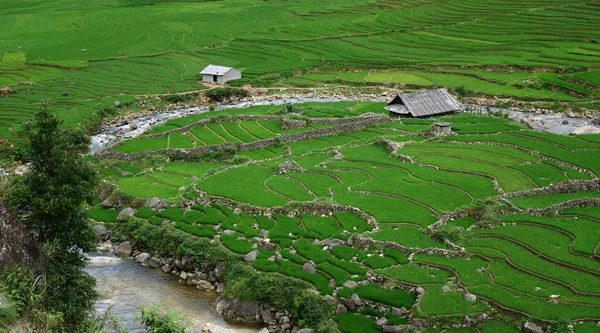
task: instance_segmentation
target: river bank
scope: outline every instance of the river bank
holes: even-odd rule
[[[172,275],[162,273],[149,267],[140,265],[132,259],[120,259],[110,252],[90,253],[90,262],[85,270],[96,279],[97,290],[102,298],[96,302],[96,309],[101,315],[110,309],[111,313],[120,318],[121,322],[126,328],[128,332],[145,332],[145,328],[134,318],[140,314],[140,308],[157,303],[167,310],[177,310],[189,325],[186,332],[201,332],[208,323],[213,327],[212,332],[235,333],[258,333],[259,328],[230,323],[226,321],[215,312],[215,302],[217,296],[215,291],[202,291],[192,286],[180,283],[178,278]]]

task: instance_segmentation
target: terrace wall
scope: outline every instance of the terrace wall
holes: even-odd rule
[[[389,120],[386,116],[378,116],[349,118],[355,121],[337,126],[306,131],[301,133],[287,134],[280,135],[275,138],[266,139],[244,144],[235,144],[228,142],[213,146],[205,146],[189,149],[173,148],[129,154],[125,153],[119,153],[111,151],[112,147],[101,150],[96,153],[96,158],[100,160],[107,159],[133,160],[157,154],[165,154],[175,156],[184,159],[199,154],[212,152],[229,147],[235,147],[237,151],[245,151],[273,146],[278,140],[281,142],[289,142],[309,140],[321,137],[337,135],[341,133],[360,131],[368,126],[383,123]],[[236,119],[247,120],[242,116]],[[161,133],[161,136],[166,134]]]

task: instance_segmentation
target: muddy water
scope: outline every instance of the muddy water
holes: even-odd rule
[[[214,302],[217,295],[213,292],[203,292],[193,287],[179,283],[176,277],[138,264],[132,260],[122,260],[111,254],[106,253],[101,255],[90,255],[91,261],[85,270],[97,279],[97,290],[100,294],[101,299],[96,303],[96,310],[101,314],[111,308],[112,314],[121,318],[122,324],[126,326],[128,332],[145,332],[144,327],[133,319],[140,314],[140,309],[155,303],[160,303],[164,309],[176,309],[190,325],[188,332],[200,332],[202,327],[208,323],[231,330],[226,332],[247,333],[255,333],[260,329],[256,327],[249,327],[228,323],[214,312]]]

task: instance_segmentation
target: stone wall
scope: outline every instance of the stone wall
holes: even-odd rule
[[[246,151],[254,149],[269,147],[275,144],[278,140],[281,142],[290,142],[308,140],[320,137],[331,136],[346,132],[352,132],[362,130],[368,126],[383,123],[389,119],[384,116],[374,116],[372,117],[355,117],[353,122],[331,127],[317,129],[291,134],[284,134],[277,137],[243,144],[235,144],[228,142],[213,146],[205,146],[189,149],[181,149],[177,148],[163,149],[138,153],[119,153],[111,151],[114,146],[108,147],[97,152],[95,157],[100,160],[107,159],[133,160],[157,154],[164,154],[177,156],[180,158],[185,159],[191,156],[199,154],[217,151],[229,147],[233,147],[238,151]]]
[[[388,248],[397,250],[407,254],[416,254],[439,255],[450,257],[462,257],[467,255],[461,247],[462,251],[451,250],[436,248],[412,248],[401,245],[394,242],[375,240],[371,238],[364,237],[358,234],[354,234],[349,238],[348,243],[349,244],[356,248],[364,249],[377,248]]]

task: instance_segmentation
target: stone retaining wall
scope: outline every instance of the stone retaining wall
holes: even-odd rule
[[[388,121],[387,116],[375,116],[373,117],[363,117],[353,122],[332,127],[310,130],[303,132],[291,134],[284,134],[277,137],[243,144],[235,144],[228,142],[213,146],[205,146],[189,149],[172,148],[128,154],[129,153],[119,153],[111,151],[112,147],[101,150],[96,153],[96,158],[99,160],[108,159],[133,160],[157,154],[162,154],[173,155],[185,159],[189,156],[216,151],[229,147],[233,147],[238,151],[246,151],[254,149],[269,147],[275,144],[278,140],[281,142],[290,142],[308,140],[320,137],[331,136],[346,132],[353,132],[361,130],[368,126],[382,123]],[[351,118],[355,120],[358,118]]]
[[[397,250],[407,254],[417,254],[438,255],[442,255],[448,257],[462,257],[467,255],[461,247],[462,251],[451,250],[436,248],[425,248],[421,249],[417,248],[411,248],[392,242],[375,240],[371,238],[364,237],[355,233],[348,239],[348,243],[354,247],[363,249],[374,248],[388,248]]]

